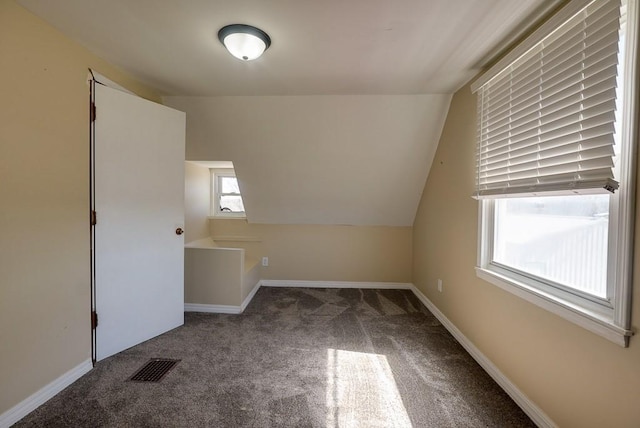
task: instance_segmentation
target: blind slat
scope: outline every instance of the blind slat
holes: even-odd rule
[[[613,9],[608,14],[604,23],[596,22],[600,27],[587,32],[580,25],[568,35],[570,39],[562,41],[558,46],[552,45],[539,49],[533,56],[510,72],[510,78],[498,83],[494,86],[487,85],[485,90],[489,90],[491,95],[486,99],[497,105],[501,105],[503,98],[510,95],[509,89],[513,86],[522,86],[527,82],[532,82],[540,73],[540,61],[544,64],[544,74],[551,78],[558,75],[563,76],[567,74],[566,69],[580,63],[591,55],[600,51],[603,45],[611,43],[617,43],[618,37],[618,31],[617,10]],[[564,68],[558,68],[559,64]]]
[[[613,173],[615,150],[616,92],[617,88],[620,0],[599,0],[590,3],[553,32],[478,89],[478,140],[476,158],[477,171],[476,196],[480,198],[549,192],[574,191],[595,192],[602,188],[612,192],[617,186]]]
[[[611,157],[614,153],[611,145],[596,145],[589,147],[583,147],[580,141],[565,145],[548,147],[532,146],[521,149],[518,151],[505,153],[490,162],[482,162],[481,164],[486,174],[491,174],[491,171],[509,166],[528,165],[535,161],[546,159],[556,159],[555,162],[559,162],[563,156],[575,154],[582,159],[592,159],[598,157]]]
[[[541,81],[533,85],[528,85],[513,92],[510,98],[503,104],[485,107],[486,115],[486,120],[504,117],[508,114],[513,115],[523,109],[529,108],[536,100],[566,96],[584,92],[588,89],[594,87],[598,90],[597,85],[601,83],[608,84],[608,79],[614,78],[617,73],[617,53],[615,52],[600,61],[584,66],[586,62],[576,66],[558,80]],[[582,78],[584,74],[588,78]]]

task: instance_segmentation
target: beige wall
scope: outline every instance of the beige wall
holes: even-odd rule
[[[210,169],[185,161],[185,243],[204,238],[209,237],[209,227],[207,218],[210,213]]]
[[[476,111],[476,99],[467,86],[458,91],[454,96],[414,225],[413,237],[413,280],[415,285],[511,380],[561,427],[640,427],[640,337],[632,337],[629,349],[625,349],[480,279],[475,274],[478,213],[477,202],[471,198],[474,186]],[[640,324],[640,251],[636,250],[633,313],[633,329],[637,331]],[[437,281],[443,279],[443,293],[437,292]]]
[[[186,243],[209,236],[215,239],[218,246],[242,248],[246,249],[248,262],[260,261],[263,256],[269,257],[269,266],[262,268],[261,279],[332,281],[394,282],[411,282],[411,266],[412,238],[411,227],[319,225],[257,224],[248,222],[244,219],[223,219],[207,220],[210,199],[209,186],[210,175],[207,168],[186,162],[185,222]],[[211,301],[187,300],[188,303],[215,303]],[[187,298],[195,298],[196,294],[191,294],[186,290]],[[203,231],[203,225],[209,229]]]
[[[185,304],[193,303],[211,305],[225,305],[240,306],[242,302],[243,270],[243,260],[245,253],[242,249],[196,248],[185,248]]]
[[[90,275],[88,210],[89,201],[88,96],[87,74],[90,67],[147,98],[159,100],[159,94],[138,84],[119,70],[98,58],[10,0],[0,0],[0,192],[0,414],[68,371],[90,358]]]
[[[302,225],[249,224],[245,220],[230,219],[210,221],[211,235],[220,246],[229,246],[245,248],[250,259],[259,259],[264,256],[269,256],[269,267],[262,268],[262,279],[330,281],[396,282],[411,282],[411,264],[412,238],[411,227]],[[234,241],[232,237],[240,237],[259,241]],[[225,242],[220,238],[229,237]]]

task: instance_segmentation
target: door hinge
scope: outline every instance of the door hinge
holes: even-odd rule
[[[96,329],[98,325],[98,316],[96,311],[92,311],[91,314],[91,327],[92,329]]]
[[[90,225],[93,226],[97,224],[97,214],[95,210],[91,210],[90,215]]]
[[[96,117],[96,106],[94,102],[92,102],[90,106],[90,121],[93,122],[95,121]]]

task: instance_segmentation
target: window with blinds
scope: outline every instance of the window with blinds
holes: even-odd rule
[[[630,335],[630,308],[634,213],[636,141],[638,134],[638,27],[640,23],[640,0],[572,0],[471,85],[478,99],[475,198],[480,199],[477,273],[479,277],[623,346],[627,346]]]
[[[620,1],[596,0],[581,9],[551,33],[489,80],[475,87],[478,93],[478,128],[476,197],[483,198],[545,194],[591,193],[612,192],[619,186],[613,173],[615,151],[614,126],[616,119],[616,96],[620,18]]]

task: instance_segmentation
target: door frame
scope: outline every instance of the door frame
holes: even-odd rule
[[[96,299],[95,252],[95,225],[96,221],[95,212],[95,119],[96,115],[95,98],[95,85],[102,85],[125,92],[132,95],[137,95],[106,77],[93,69],[89,68],[87,80],[89,84],[89,175],[89,204],[90,246],[90,313],[91,347],[91,356],[92,364],[95,366],[97,359],[97,354],[96,329],[98,322],[96,307]]]
[[[89,69],[89,132],[89,209],[90,245],[90,320],[91,342],[91,355],[92,365],[95,366],[97,360],[96,353],[96,330],[97,324],[96,307],[95,276],[95,219],[94,215],[95,211],[95,85],[100,83],[96,81],[93,71]]]

